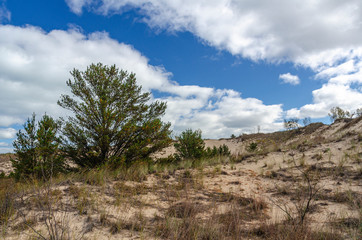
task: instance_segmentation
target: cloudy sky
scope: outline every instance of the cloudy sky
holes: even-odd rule
[[[331,107],[337,106],[353,111],[362,106],[362,0],[303,0],[298,1],[282,0],[148,0],[58,0],[46,1],[0,0],[0,152],[9,152],[16,133],[34,111],[40,118],[45,112],[56,117],[65,116],[69,113],[56,105],[60,95],[68,92],[65,82],[71,77],[69,73],[73,68],[83,70],[91,63],[115,64],[120,68],[135,73],[139,84],[146,90],[152,92],[153,99],[167,100],[168,108],[163,120],[171,122],[175,135],[186,128],[201,129],[205,138],[217,138],[253,132],[260,126],[261,131],[268,132],[282,129],[282,119],[294,117],[300,118],[311,117],[313,121],[328,121],[328,113]]]

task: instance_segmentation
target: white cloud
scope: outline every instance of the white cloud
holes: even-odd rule
[[[138,1],[124,0],[117,1],[111,0],[66,0],[73,12],[79,13],[83,6],[102,14],[121,14],[129,8],[138,9],[145,16],[144,20],[150,27],[172,31],[190,31],[208,44],[220,49],[227,50],[233,54],[257,60],[262,59],[272,61],[294,61],[303,59],[311,61],[308,57],[321,52],[342,49],[343,55],[356,46],[360,46],[362,38],[362,16],[361,12],[362,2],[358,0],[343,1],[329,0],[313,1],[315,0],[297,1],[282,0],[276,1],[263,0],[257,2],[249,0],[201,0],[197,1],[191,0],[142,0]]]
[[[259,100],[251,98],[244,99],[236,91],[193,86],[181,86],[170,79],[172,75],[162,67],[149,65],[147,58],[131,46],[116,41],[110,38],[107,33],[93,33],[86,36],[73,28],[67,31],[55,30],[48,33],[39,28],[31,26],[19,27],[8,25],[0,25],[0,86],[0,126],[10,126],[16,123],[23,123],[34,112],[41,116],[44,112],[56,117],[63,116],[69,113],[59,107],[56,103],[62,93],[69,93],[65,81],[71,77],[69,71],[75,68],[83,70],[91,63],[101,62],[108,65],[115,64],[120,68],[136,73],[138,83],[142,85],[145,90],[156,90],[165,93],[166,97],[160,99],[168,101],[168,106],[165,119],[171,122],[176,133],[190,127],[202,129],[205,137],[213,138],[229,136],[233,133],[237,134],[243,131],[249,131],[254,126],[261,125],[266,131],[279,129],[278,121],[282,111],[281,105],[265,105]]]
[[[0,23],[4,21],[10,21],[11,17],[11,12],[6,8],[5,4],[6,0],[0,0]]]
[[[13,152],[13,148],[1,147],[0,148],[0,154],[3,153],[12,153]]]
[[[17,132],[15,129],[11,128],[0,128],[0,139],[10,139],[15,137]]]
[[[78,1],[70,0],[65,0],[68,5],[73,12],[79,15],[83,12],[82,11],[83,6],[84,6],[91,3],[93,1],[91,0],[76,0]]]
[[[300,84],[300,80],[298,76],[290,74],[291,73],[287,73],[285,74],[281,74],[279,75],[279,79],[280,79],[284,82],[282,83],[287,83],[292,85],[296,85]]]
[[[12,124],[22,122],[34,112],[38,114],[48,113],[57,117],[64,115],[65,111],[58,107],[56,103],[62,93],[67,93],[68,89],[65,83],[70,77],[69,71],[75,68],[84,70],[88,64],[99,62],[106,64],[114,64],[126,70],[136,72],[138,82],[143,85],[145,90],[166,88],[170,83],[168,79],[169,73],[165,72],[163,68],[149,65],[148,60],[131,46],[116,42],[103,33],[94,33],[86,36],[74,30],[64,31],[55,30],[47,33],[38,28],[30,26],[23,28],[6,25],[0,25],[0,110],[0,126],[8,126]]]
[[[169,116],[172,124],[172,117],[175,122],[175,129],[177,133],[187,128],[197,129],[199,128],[203,130],[203,136],[210,138],[221,137],[227,137],[232,134],[249,133],[254,132],[259,124],[264,132],[270,132],[282,128],[280,122],[282,110],[281,105],[264,105],[260,100],[253,98],[249,98],[243,99],[238,92],[231,90],[217,90],[212,92],[210,96],[202,101],[197,99],[171,98],[168,99],[168,105],[171,109],[166,115],[166,120]],[[176,120],[174,116],[179,116]],[[189,106],[195,106],[192,108]]]
[[[5,147],[9,146],[9,144],[5,142],[0,142],[0,147]]]
[[[358,108],[362,107],[362,97],[361,90],[351,88],[350,86],[341,84],[327,83],[322,86],[322,88],[313,91],[313,104],[308,104],[304,106],[299,109],[292,109],[287,112],[287,117],[295,117],[302,118],[306,117],[319,118],[326,117],[332,107],[338,106],[345,110],[354,111]]]
[[[137,1],[125,0],[116,1],[112,0],[67,0],[68,4],[74,12],[81,12],[83,8],[105,15],[118,14],[133,8],[140,12],[144,16],[143,21],[153,29],[173,32],[182,31],[189,31],[199,38],[202,42],[221,50],[226,50],[232,54],[256,61],[264,60],[271,63],[291,62],[296,65],[312,69],[316,74],[315,78],[327,82],[322,88],[313,91],[313,102],[300,108],[288,111],[288,115],[307,115],[318,117],[325,116],[331,106],[343,106],[350,110],[360,103],[362,84],[362,1],[358,0],[341,1],[337,0],[312,0],[300,1],[280,0],[276,1],[264,0],[259,1],[247,0],[196,0],[141,0]],[[295,77],[284,75],[285,80],[295,84],[300,81]],[[337,92],[339,84],[341,91]]]

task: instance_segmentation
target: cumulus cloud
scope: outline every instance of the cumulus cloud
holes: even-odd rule
[[[292,109],[286,113],[290,115],[304,115],[308,114],[312,117],[325,116],[330,106],[345,106],[349,110],[362,101],[356,102],[346,100],[351,98],[348,94],[352,93],[353,100],[360,100],[362,92],[361,74],[362,64],[362,1],[358,0],[343,1],[333,0],[326,0],[316,1],[312,0],[300,1],[278,0],[277,2],[266,0],[259,1],[247,0],[217,0],[213,1],[205,0],[196,1],[192,0],[142,0],[138,1],[124,0],[119,1],[107,0],[67,0],[69,6],[74,12],[79,13],[85,8],[96,13],[105,15],[118,14],[133,8],[143,16],[143,21],[153,29],[173,32],[186,31],[193,33],[204,43],[221,50],[226,50],[232,54],[256,61],[265,61],[274,63],[291,62],[296,65],[312,69],[315,73],[315,79],[328,82],[322,88],[313,91],[313,102],[298,109]],[[283,80],[292,84],[296,84],[300,81],[293,75],[280,75]],[[342,92],[336,92],[337,88],[340,84]],[[346,101],[353,105],[348,106]]]
[[[9,139],[14,138],[17,132],[15,129],[11,128],[0,128],[0,139]]]
[[[354,111],[362,106],[362,97],[361,90],[351,88],[349,85],[338,84],[332,83],[327,83],[322,86],[322,88],[313,91],[313,103],[305,105],[299,109],[292,109],[287,111],[287,117],[295,117],[302,118],[306,117],[319,118],[325,117],[329,112],[332,107],[338,106],[345,110]]]
[[[279,129],[278,123],[282,110],[280,105],[265,105],[260,100],[251,98],[242,98],[240,93],[230,90],[218,89],[189,85],[183,86],[171,80],[172,75],[162,67],[149,65],[147,58],[131,46],[116,41],[110,38],[107,33],[99,32],[84,35],[75,29],[71,29],[67,31],[57,30],[46,32],[39,28],[33,26],[19,27],[8,25],[0,25],[0,86],[0,126],[10,126],[16,123],[23,123],[34,112],[38,114],[46,113],[55,117],[64,116],[68,113],[56,104],[61,94],[69,91],[65,83],[70,77],[69,71],[75,68],[83,70],[91,63],[101,62],[108,65],[115,64],[120,68],[136,73],[138,83],[142,85],[144,90],[149,91],[156,90],[164,93],[162,100],[167,101],[168,107],[164,119],[172,123],[176,133],[189,127],[202,129],[205,137],[215,138],[228,136],[232,133],[238,134],[242,131],[251,131],[253,126],[261,125],[268,131]]]
[[[209,97],[202,102],[195,99],[188,99],[177,97],[168,99],[168,105],[171,110],[166,114],[166,118],[169,116],[180,116],[174,119],[176,132],[180,132],[187,128],[198,129],[202,129],[205,136],[210,138],[221,137],[226,137],[232,134],[248,133],[255,132],[258,125],[262,127],[264,132],[270,132],[282,128],[280,122],[282,111],[282,105],[264,105],[260,100],[253,98],[249,98],[243,99],[238,92],[231,90],[214,90]],[[191,110],[188,106],[195,106]]]
[[[279,75],[279,79],[281,79],[283,83],[291,84],[292,85],[296,85],[300,84],[300,80],[298,76],[290,74],[291,73],[287,73],[285,74],[281,74]]]
[[[267,0],[257,2],[250,0],[218,0],[214,1],[204,0],[197,1],[189,0],[142,0],[138,1],[124,0],[119,1],[107,0],[67,0],[68,5],[74,12],[79,13],[84,6],[104,15],[122,13],[130,8],[139,9],[140,13],[145,16],[143,20],[151,27],[172,31],[188,31],[198,36],[208,44],[218,48],[227,50],[233,54],[257,60],[284,61],[294,61],[303,59],[311,61],[308,57],[319,52],[328,51],[339,49],[345,54],[352,48],[361,44],[362,36],[362,13],[362,2],[358,0],[344,1],[334,1],[324,0],[320,1],[308,0],[300,2],[281,0],[277,3]]]
[[[75,68],[85,70],[86,66],[92,63],[116,64],[123,69],[136,72],[138,81],[143,86],[145,90],[160,89],[170,84],[168,80],[169,74],[163,68],[149,65],[148,60],[131,46],[123,44],[109,38],[106,33],[93,33],[86,36],[74,30],[64,31],[55,30],[48,33],[37,27],[29,26],[21,28],[8,25],[0,25],[0,94],[1,98],[0,105],[0,126],[8,126],[16,123],[20,123],[34,112],[38,114],[48,113],[57,117],[65,114],[64,110],[57,107],[56,103],[62,93],[67,93],[68,89],[65,83],[70,77],[69,71]]]

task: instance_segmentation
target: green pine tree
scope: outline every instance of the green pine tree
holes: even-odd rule
[[[71,73],[73,80],[66,81],[74,96],[62,95],[57,104],[70,111],[74,114],[65,122],[63,132],[67,140],[64,149],[68,156],[80,166],[92,168],[107,163],[120,164],[124,162],[131,165],[134,161],[148,159],[149,155],[169,145],[171,141],[170,136],[170,123],[163,123],[160,119],[166,109],[166,103],[157,101],[149,104],[150,98],[150,92],[141,92],[141,87],[136,84],[135,74],[129,74],[123,70],[119,71],[115,65],[107,66],[100,63],[90,65],[85,72],[74,69]]]

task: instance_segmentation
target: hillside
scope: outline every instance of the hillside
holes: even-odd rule
[[[57,177],[51,184],[32,183],[26,184],[14,184],[11,179],[0,179],[3,201],[0,206],[0,211],[3,217],[6,206],[11,205],[13,214],[6,221],[0,217],[2,228],[2,239],[30,239],[56,232],[64,237],[59,239],[362,239],[362,117],[354,119],[341,119],[330,125],[314,123],[300,129],[266,134],[255,134],[245,135],[232,139],[206,140],[206,146],[218,146],[225,144],[231,149],[232,158],[221,157],[205,160],[195,165],[188,161],[175,165],[154,165],[151,169],[141,164],[129,169],[105,169]],[[8,155],[0,155],[0,171],[7,173],[11,170]],[[169,147],[154,157],[164,157],[174,152],[173,147]]]

